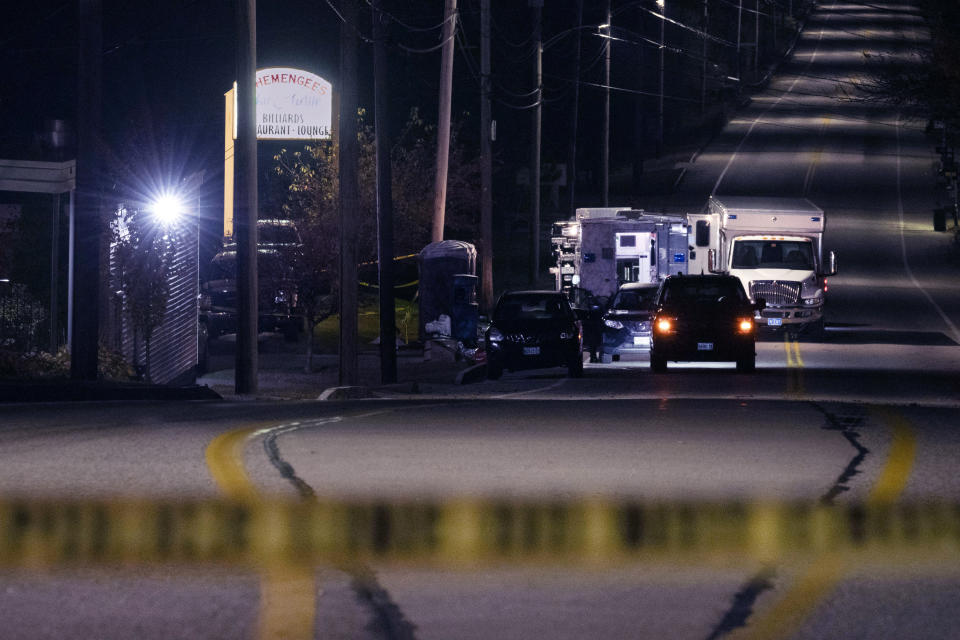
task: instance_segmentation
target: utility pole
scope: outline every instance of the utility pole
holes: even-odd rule
[[[257,220],[258,216],[256,114],[256,0],[238,0],[236,7],[237,47],[237,137],[235,145],[235,157],[237,178],[234,221],[237,246],[237,335],[235,365],[235,390],[237,394],[255,394],[258,389],[258,282],[257,265],[258,245]]]
[[[575,199],[576,193],[577,164],[576,162],[579,113],[579,89],[581,58],[581,29],[583,21],[583,0],[577,0],[577,29],[575,39],[572,104],[570,118],[567,157],[567,165],[568,209],[570,217],[575,215],[576,203]]]
[[[760,16],[759,7],[759,0],[756,0],[755,5],[755,27],[754,50],[754,80],[756,81],[759,74],[759,51],[760,47],[759,36],[759,20]]]
[[[339,382],[340,386],[355,386],[360,383],[357,349],[358,294],[357,257],[357,246],[359,208],[358,167],[359,148],[357,126],[358,104],[357,88],[358,76],[358,39],[357,35],[358,11],[357,0],[345,0],[340,4],[344,20],[340,26],[340,46],[341,50],[340,73],[339,146],[340,250],[340,291]]]
[[[642,90],[646,89],[643,72],[646,68],[645,46],[634,47],[637,57],[636,66],[639,71],[637,77],[640,91],[633,97],[634,116],[633,143],[632,179],[635,192],[639,192],[642,186],[642,179],[644,171],[644,164],[646,157],[646,111],[645,107],[647,99]],[[636,26],[635,31],[640,34],[644,33],[644,24],[645,10],[636,11]]]
[[[777,44],[777,6],[774,2],[770,7],[771,15],[771,33],[772,51],[776,56]]]
[[[606,21],[605,26],[607,34],[605,49],[604,80],[604,99],[602,133],[601,166],[601,189],[602,203],[605,208],[609,203],[609,154],[611,87],[612,37],[612,23],[611,0],[607,0],[606,7]]]
[[[708,4],[708,0],[703,0],[703,9],[701,29],[702,31],[702,65],[701,88],[701,117],[706,113],[707,74],[707,34],[709,23]]]
[[[543,0],[528,0],[528,6],[533,8],[533,37],[536,50],[534,76],[536,103],[533,115],[533,142],[531,150],[531,171],[530,179],[532,218],[531,234],[532,246],[530,282],[535,285],[539,277],[540,261],[540,213],[541,148],[542,118],[542,55],[543,51],[542,40],[542,14]]]
[[[662,15],[660,19],[659,62],[659,80],[658,103],[658,124],[657,157],[662,156],[664,141],[664,86],[665,64],[665,24],[666,4],[665,0],[657,0],[657,4],[660,8]]]
[[[491,49],[490,36],[491,14],[490,0],[481,0],[481,112],[480,151],[481,173],[481,245],[480,249],[481,275],[481,308],[488,314],[492,311],[494,303],[493,282],[492,176],[491,105]]]
[[[78,6],[78,34],[79,56],[78,79],[78,120],[77,133],[78,155],[76,185],[77,203],[75,221],[75,271],[73,296],[82,304],[73,304],[73,328],[71,346],[71,378],[78,380],[96,380],[98,376],[99,331],[101,212],[98,152],[101,136],[102,62],[102,8],[100,0],[80,0]]]
[[[50,353],[56,354],[59,347],[59,282],[60,278],[59,267],[60,245],[60,226],[62,193],[55,193],[52,197],[53,208],[52,212],[50,282],[50,308],[49,347]]]
[[[738,0],[738,16],[737,31],[736,54],[736,65],[738,88],[738,94],[742,86],[741,51],[742,12],[742,8],[743,0]]]
[[[456,0],[446,0],[442,33],[443,43],[442,51],[437,139],[437,163],[435,179],[434,211],[432,233],[432,242],[442,242],[444,235],[445,208],[449,155],[452,83],[454,56],[454,37],[456,26]]]
[[[397,381],[396,330],[393,267],[393,234],[392,179],[388,123],[387,64],[385,15],[382,10],[382,0],[372,0],[373,16],[375,104],[376,176],[378,236],[378,251],[381,383],[389,384]]]

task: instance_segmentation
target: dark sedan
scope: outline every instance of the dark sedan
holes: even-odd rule
[[[648,354],[650,348],[651,336],[651,320],[655,306],[658,289],[658,284],[642,283],[625,283],[620,287],[603,315],[602,326],[601,360],[605,363],[618,360],[624,355]]]
[[[566,366],[570,377],[580,377],[583,372],[581,324],[564,295],[556,291],[518,291],[504,293],[499,300],[494,312],[490,328],[486,331],[485,338],[488,378],[497,380],[505,369],[509,371],[558,366]]]
[[[651,368],[655,372],[666,371],[668,361],[735,361],[738,371],[753,371],[755,367],[755,347],[756,327],[753,320],[755,309],[765,306],[761,299],[755,305],[750,302],[739,279],[733,276],[715,275],[684,276],[678,275],[666,278],[658,291],[657,306],[653,321],[653,335],[650,359]]]

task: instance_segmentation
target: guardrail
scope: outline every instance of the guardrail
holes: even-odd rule
[[[542,563],[598,566],[649,561],[692,562],[784,561],[827,553],[857,556],[860,560],[885,564],[937,559],[955,567],[960,557],[960,503],[825,506],[808,503],[643,503],[593,499],[564,502],[520,502],[473,500],[438,502],[312,502],[158,501],[46,501],[0,500],[0,567],[24,568],[185,563],[237,565],[253,567],[352,561],[470,567],[495,564]]]

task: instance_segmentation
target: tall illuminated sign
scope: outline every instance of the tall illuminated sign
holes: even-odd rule
[[[308,71],[283,67],[273,67],[258,70],[256,74],[256,140],[298,140],[311,141],[332,139],[333,92],[331,83]],[[233,148],[236,137],[236,83],[225,95],[225,170],[224,193],[224,237],[233,237],[233,197],[234,183]]]
[[[316,75],[305,71],[290,68],[277,67],[258,70],[256,75],[257,109],[257,140],[322,140],[331,138],[332,106],[332,87],[330,83]]]

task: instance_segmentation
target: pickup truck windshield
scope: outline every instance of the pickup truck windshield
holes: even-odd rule
[[[770,268],[806,270],[813,270],[813,251],[811,242],[800,241],[753,240],[735,240],[733,250],[732,269]]]
[[[663,303],[678,303],[682,304],[695,303],[699,304],[706,303],[716,304],[725,301],[746,302],[746,295],[738,279],[734,277],[722,278],[712,278],[707,279],[691,278],[681,278],[668,280],[665,286],[662,299]]]

